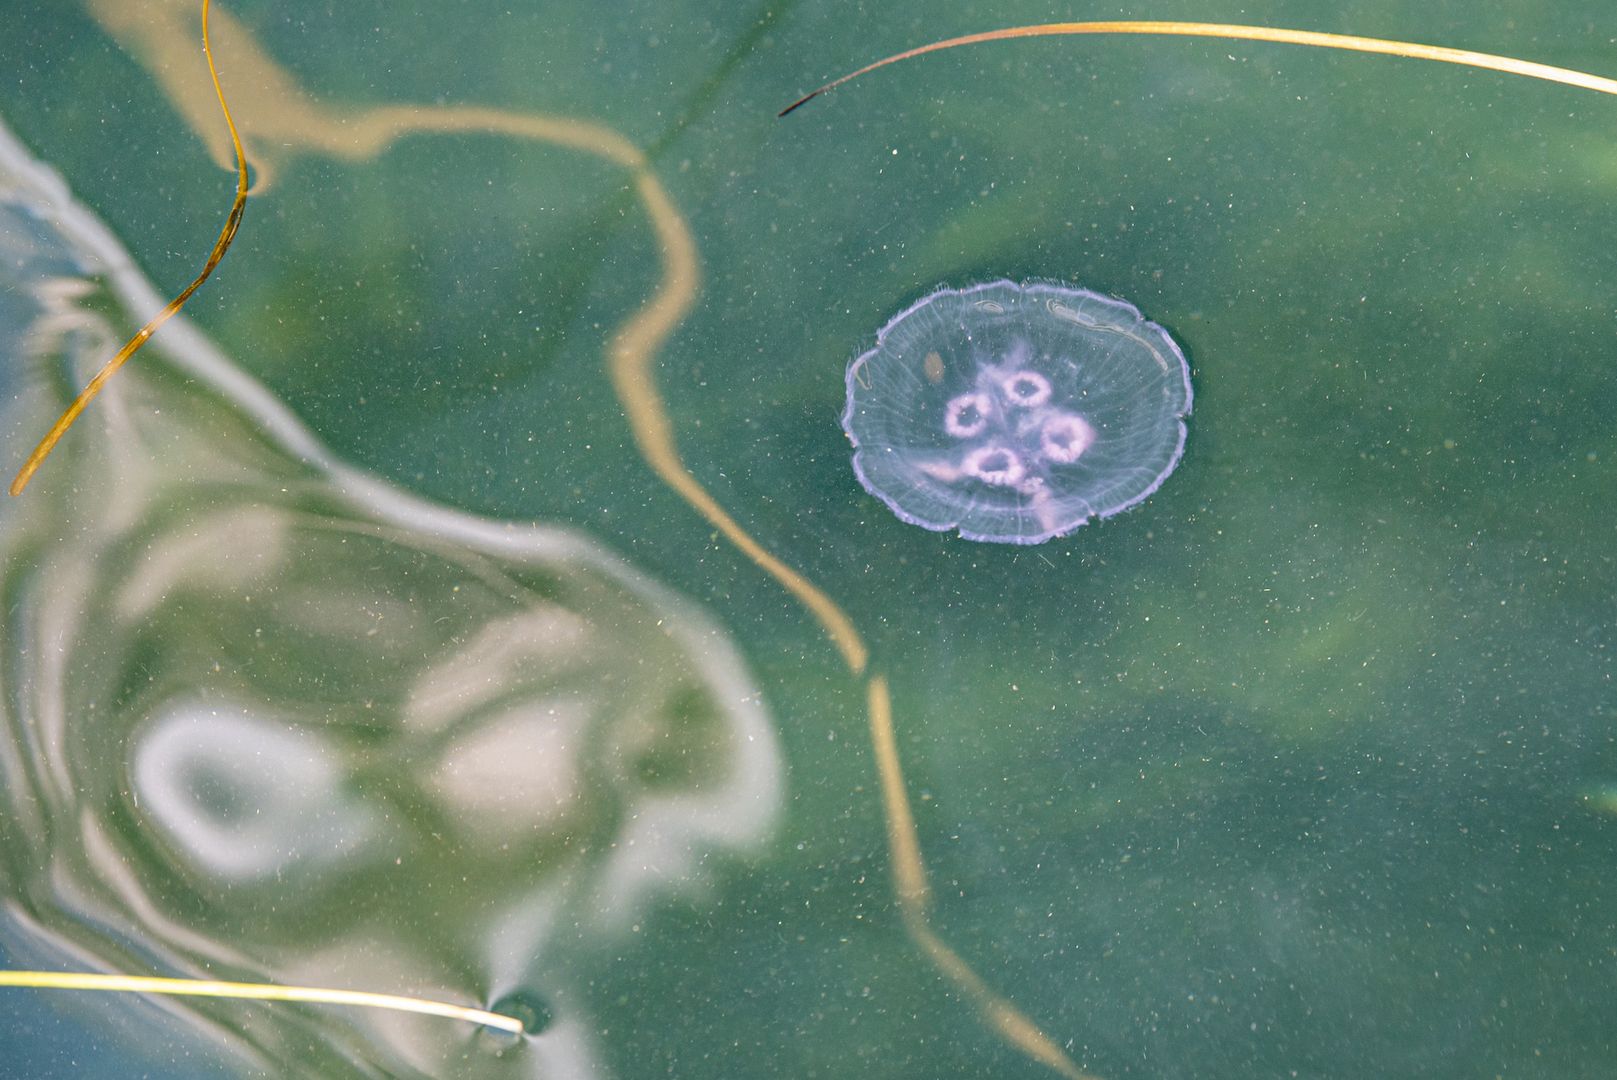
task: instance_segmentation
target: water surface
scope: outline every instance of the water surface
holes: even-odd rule
[[[845,605],[887,675],[942,933],[1099,1076],[1598,1074],[1613,1056],[1612,785],[1613,410],[1612,102],[1566,89],[1407,62],[1224,43],[1097,39],[992,45],[881,72],[777,122],[773,112],[825,78],[899,48],[1016,18],[941,14],[928,26],[888,9],[629,7],[603,23],[598,6],[305,13],[261,3],[230,8],[310,93],[345,106],[453,102],[548,112],[610,126],[643,150],[691,228],[701,267],[694,306],[658,356],[669,416],[691,471],[769,547]],[[433,505],[576,530],[702,607],[740,646],[779,726],[786,781],[780,831],[758,860],[722,865],[700,899],[662,898],[615,939],[581,940],[552,969],[596,1025],[600,1072],[614,1076],[870,1075],[1042,1076],[943,992],[896,917],[860,692],[810,619],[645,467],[602,370],[610,337],[658,286],[657,239],[622,168],[589,153],[462,131],[405,137],[368,159],[283,152],[232,253],[193,309],[196,323],[344,460]],[[1197,376],[1193,445],[1167,485],[1131,512],[1032,548],[972,543],[906,525],[863,491],[847,465],[842,374],[876,327],[942,282],[1057,278],[1128,300],[1175,333]],[[60,168],[161,289],[183,286],[218,230],[230,187],[130,50],[72,8],[24,17],[1,44],[0,110],[36,154]],[[1599,69],[1585,26],[1605,9],[1508,4],[1482,15],[1408,3],[1378,8],[1376,25],[1321,24],[1317,4],[1272,9],[1277,24],[1404,37]],[[94,1042],[127,1053],[100,1005],[59,1008],[28,996],[17,1007],[67,1019],[6,1035],[48,1066]],[[447,872],[432,887],[445,910],[471,905],[479,887]],[[185,1040],[162,1035],[144,1050],[166,1068],[191,1059]],[[168,1013],[148,1007],[136,1028],[163,1032]],[[14,575],[37,572],[37,551],[12,554]]]

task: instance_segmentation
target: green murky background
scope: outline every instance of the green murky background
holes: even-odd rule
[[[479,102],[598,120],[646,148],[700,245],[703,291],[660,359],[658,374],[690,469],[760,540],[843,603],[893,681],[900,740],[946,937],[1099,1076],[1599,1075],[1617,1053],[1617,920],[1609,879],[1617,854],[1617,689],[1613,685],[1617,247],[1610,222],[1617,100],[1503,76],[1403,61],[1225,42],[1098,38],[986,45],[875,74],[780,122],[773,113],[822,79],[927,39],[1078,14],[1038,4],[903,6],[648,4],[449,5],[407,14],[387,4],[236,3],[229,6],[308,87],[334,102]],[[629,937],[573,962],[616,1076],[1045,1076],[986,1033],[913,951],[894,911],[860,690],[802,610],[655,479],[636,454],[601,367],[604,341],[656,284],[653,240],[623,175],[578,154],[482,136],[408,138],[375,163],[293,162],[249,212],[239,241],[189,313],[343,457],[433,499],[482,514],[576,525],[706,607],[742,642],[778,723],[788,767],[787,815],[766,858],[731,868],[710,898],[661,907]],[[1158,494],[1132,513],[1031,550],[975,544],[905,526],[857,486],[839,424],[844,366],[892,314],[931,288],[997,276],[1058,278],[1126,298],[1174,332],[1192,360],[1197,397],[1184,463]],[[182,287],[216,234],[230,188],[134,62],[79,13],[13,9],[0,45],[0,112],[117,232],[161,289]],[[1614,74],[1617,52],[1595,5],[1361,4],[1292,3],[1213,11],[1197,5],[1086,9],[1081,17],[1225,18],[1456,45]],[[8,1060],[120,1062],[94,1020],[23,1000],[4,1032]]]

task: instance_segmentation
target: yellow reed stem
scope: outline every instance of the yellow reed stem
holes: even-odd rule
[[[485,1010],[438,1001],[404,996],[329,988],[89,973],[0,970],[0,987],[121,992],[355,1006],[403,1011],[466,1021],[521,1036],[525,1025],[518,1019]]]
[[[8,489],[12,496],[20,495],[43,462],[79,416],[112,377],[170,317],[176,314],[209,277],[230,246],[240,226],[248,193],[248,177],[244,149],[224,95],[212,54],[208,31],[210,0],[202,0],[202,41],[209,72],[230,136],[236,159],[238,178],[236,194],[222,231],[202,269],[195,279],[134,335],[95,375],[44,436],[19,470]]]
[[[1558,83],[1617,96],[1617,80],[1565,68],[1493,54],[1393,40],[1264,26],[1168,21],[1116,21],[1066,22],[1014,27],[971,34],[935,42],[893,54],[825,84],[794,102],[777,115],[784,117],[816,97],[874,70],[922,55],[973,44],[1034,37],[1084,35],[1139,35],[1197,37],[1286,44],[1393,56],[1455,64]]]

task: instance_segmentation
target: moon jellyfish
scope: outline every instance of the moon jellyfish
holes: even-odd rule
[[[1167,332],[1124,301],[1059,284],[1000,281],[933,292],[893,318],[878,334],[875,346],[849,366],[843,426],[855,449],[853,464],[862,486],[885,502],[901,520],[938,532],[957,528],[966,540],[1036,544],[1134,506],[1156,490],[1181,459],[1192,396],[1187,360]]]

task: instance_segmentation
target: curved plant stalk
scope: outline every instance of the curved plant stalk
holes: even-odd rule
[[[231,245],[242,221],[248,194],[248,171],[243,146],[223,92],[211,49],[208,30],[210,0],[202,0],[202,43],[214,89],[228,129],[236,160],[237,188],[226,222],[202,269],[195,279],[125,343],[88,383],[41,440],[19,470],[8,489],[12,496],[20,495],[41,465],[67,431],[110,379],[151,337],[167,320],[177,313],[209,277]]]
[[[394,1010],[458,1019],[519,1035],[525,1033],[522,1020],[480,1009],[443,1002],[403,996],[329,988],[88,973],[0,970],[0,987],[126,992],[356,1006]]]
[[[822,85],[785,108],[777,116],[784,117],[811,100],[874,70],[930,53],[980,43],[1034,37],[1082,35],[1137,35],[1197,37],[1287,44],[1426,60],[1490,70],[1617,95],[1617,80],[1568,69],[1500,55],[1392,40],[1264,26],[1187,22],[1126,20],[1120,21],[1068,22],[1013,27],[961,36],[927,44],[888,56]]]

